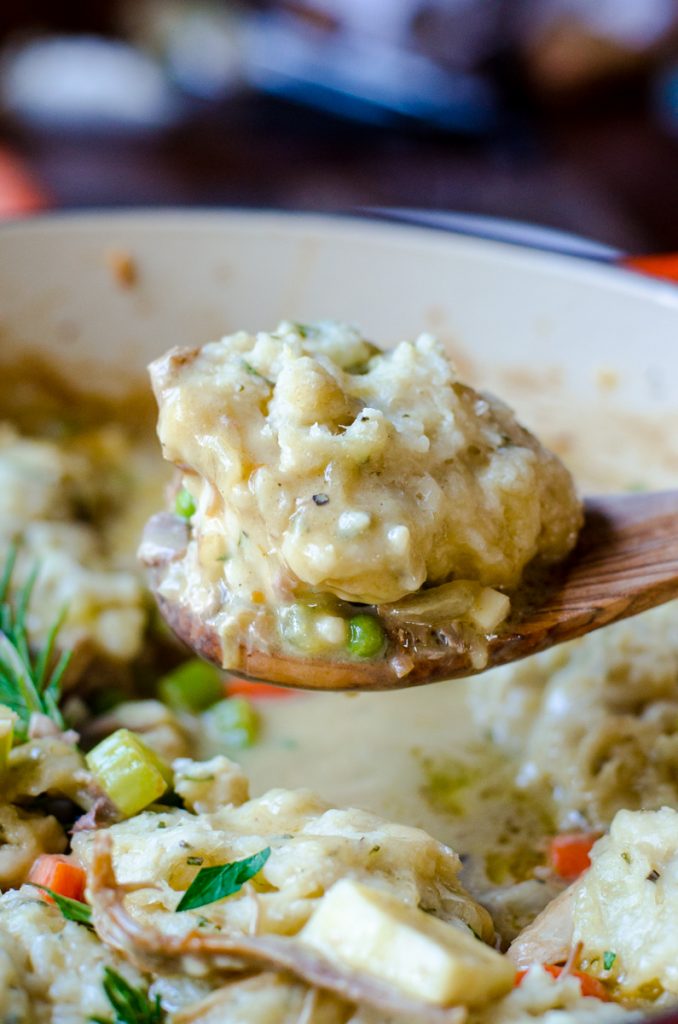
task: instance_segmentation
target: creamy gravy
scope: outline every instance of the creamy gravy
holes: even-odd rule
[[[155,587],[161,603],[180,615],[195,616],[214,639],[221,665],[234,672],[250,670],[247,653],[288,655],[297,662],[317,660],[390,662],[386,678],[403,679],[425,660],[461,643],[475,669],[486,665],[485,639],[508,617],[510,593],[520,585],[526,565],[550,565],[563,559],[573,547],[583,518],[572,480],[561,461],[516,421],[508,405],[461,382],[440,341],[427,333],[382,352],[347,324],[319,321],[311,325],[283,322],[273,332],[237,333],[197,349],[172,349],[148,367],[159,407],[158,432],[164,457],[178,466],[182,484],[168,511],[186,528],[186,539],[163,558],[167,517],[153,523],[141,558],[159,571]],[[362,675],[358,664],[346,670],[351,684]]]
[[[421,826],[468,858],[464,870],[466,884],[477,894],[492,885],[518,881],[540,860],[540,840],[553,830],[549,794],[533,790],[516,790],[513,783],[517,766],[506,753],[497,750],[471,714],[469,694],[493,687],[496,673],[489,672],[471,680],[442,683],[406,691],[349,696],[335,694],[264,700],[259,705],[263,726],[260,742],[238,755],[258,792],[272,786],[311,785],[330,800],[364,807],[404,823]],[[543,394],[514,384],[510,400],[546,445],[557,450],[576,477],[581,493],[672,486],[678,473],[678,452],[671,442],[678,427],[678,416],[631,417],[608,396],[601,396],[601,406],[581,409],[559,394],[549,403]],[[497,386],[510,387],[511,381],[499,381]]]
[[[494,690],[495,672],[466,681],[456,681],[396,692],[354,695],[326,694],[264,699],[256,703],[261,722],[260,737],[250,749],[225,751],[243,764],[256,795],[272,787],[310,787],[334,803],[365,808],[393,820],[423,828],[452,847],[464,858],[464,881],[478,895],[527,877],[543,857],[543,838],[554,830],[549,793],[534,788],[518,790],[514,782],[519,759],[497,749],[472,713],[470,695]],[[581,492],[671,487],[678,472],[678,454],[670,439],[678,434],[678,416],[631,416],[606,393],[595,407],[579,408],[555,386],[549,395],[529,381],[498,375],[491,383],[509,397],[519,415],[547,445],[559,453],[576,478]],[[129,498],[108,526],[113,563],[130,568],[145,516],[159,504],[166,474],[145,414],[129,464]],[[71,394],[67,403],[55,403],[48,422],[39,423],[37,432],[53,437],[62,406],[72,407]],[[197,738],[196,755],[205,757],[215,752],[214,738],[205,734]],[[36,397],[29,395],[19,417],[25,430],[33,422],[26,412]]]

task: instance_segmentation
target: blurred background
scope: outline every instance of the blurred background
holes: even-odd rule
[[[16,215],[42,208],[195,204],[342,211],[379,207],[456,211],[510,218],[581,234],[634,253],[678,249],[678,0],[227,0],[68,0],[5,0],[0,9],[0,216]]]

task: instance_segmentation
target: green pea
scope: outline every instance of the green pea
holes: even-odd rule
[[[353,654],[362,658],[371,658],[381,653],[385,645],[386,637],[383,629],[378,619],[368,614],[361,614],[350,618],[349,623],[349,629],[348,650]]]
[[[175,500],[175,513],[180,516],[187,519],[192,517],[197,509],[193,497],[184,486],[178,493]]]
[[[223,675],[213,666],[199,659],[192,659],[185,662],[163,677],[158,684],[158,695],[164,704],[176,711],[195,713],[205,710],[221,699],[224,691]]]

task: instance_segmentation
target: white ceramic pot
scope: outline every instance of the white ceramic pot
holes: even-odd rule
[[[80,382],[94,390],[121,391],[138,378],[147,362],[170,345],[202,343],[237,327],[265,328],[282,319],[344,318],[361,325],[376,341],[391,342],[429,328],[441,336],[478,379],[497,366],[521,366],[555,374],[568,392],[586,402],[596,399],[596,370],[612,366],[618,374],[617,401],[637,411],[678,408],[678,288],[599,263],[436,230],[357,219],[252,212],[154,211],[50,216],[3,226],[0,230],[0,355],[2,362],[27,348],[54,357]]]

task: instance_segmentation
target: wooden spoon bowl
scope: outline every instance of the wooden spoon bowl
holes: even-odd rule
[[[283,651],[265,652],[240,647],[238,665],[230,671],[253,679],[313,690],[389,690],[473,675],[492,667],[515,661],[678,597],[678,491],[593,497],[585,500],[585,521],[576,547],[568,559],[538,583],[513,596],[513,613],[497,633],[487,637],[487,662],[481,667],[472,661],[470,649],[461,636],[458,643],[446,633],[439,636],[439,643],[418,645],[401,629],[390,629],[387,622],[388,646],[384,657],[371,660],[296,657]],[[171,561],[181,555],[181,544],[169,543],[164,547],[142,545],[141,556],[149,568],[150,582],[163,617],[177,635],[195,653],[221,667],[221,641],[215,630],[196,616],[189,606],[168,601],[158,590]],[[177,537],[181,531],[176,522],[170,525]]]

